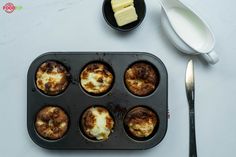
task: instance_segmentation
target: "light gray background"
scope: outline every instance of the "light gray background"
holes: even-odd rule
[[[163,157],[188,157],[188,107],[185,93],[184,80],[186,64],[190,56],[183,55],[174,48],[168,41],[163,33],[160,24],[160,6],[158,0],[146,0],[147,10],[146,18],[138,29],[130,33],[124,34],[115,31],[106,24],[103,18],[101,10],[103,0],[12,0],[13,4],[23,6],[22,11],[16,11],[11,14],[6,13],[0,9],[0,106],[0,156],[6,156],[10,157],[17,156],[31,157],[64,156],[89,156],[104,157],[108,156]],[[171,117],[169,121],[168,130],[164,140],[157,146],[151,149],[143,151],[52,151],[46,150],[34,144],[28,135],[26,127],[26,81],[27,71],[30,64],[37,56],[48,51],[144,51],[152,53],[159,57],[165,64],[167,68],[169,76],[169,106]],[[211,26],[217,40],[215,49],[218,53],[220,57],[220,62],[213,66],[208,66],[198,59],[194,58],[195,64],[196,86],[196,127],[197,135],[198,155],[202,157],[231,157],[235,156],[236,143],[236,87],[235,83],[236,79],[236,64],[235,60],[236,56],[236,0],[230,0],[218,1],[214,0],[182,0],[200,14]],[[8,1],[2,0],[0,3],[0,8]]]

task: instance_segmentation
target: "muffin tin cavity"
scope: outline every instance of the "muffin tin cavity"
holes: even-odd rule
[[[93,106],[89,108],[82,114],[82,116],[80,120],[80,125],[82,132],[83,130],[84,135],[90,139],[99,141],[106,140],[108,139],[110,134],[112,133],[114,125],[114,121],[113,118],[107,109],[103,107],[99,106]]]
[[[56,95],[61,93],[66,89],[69,84],[69,77],[70,75],[64,65],[56,61],[54,61],[48,60],[41,64],[37,70],[35,76],[35,82],[38,89],[42,92],[47,95],[52,95],[50,96]]]
[[[136,62],[133,64],[126,70],[124,79],[126,86],[131,93],[138,96],[146,96],[152,93],[156,88],[158,84],[160,77],[159,79],[159,74],[155,67],[150,63],[143,61],[138,61],[140,62]]]
[[[168,86],[168,80],[166,68],[160,59],[153,55],[148,53],[138,52],[105,52],[101,53],[91,52],[52,52],[41,55],[33,61],[28,71],[27,82],[27,124],[28,132],[32,140],[40,146],[49,149],[126,149],[130,150],[139,149],[147,149],[155,146],[162,141],[167,130],[168,112],[168,104],[167,100]]]
[[[62,108],[54,106],[46,106],[39,111],[36,117],[35,123],[35,127],[38,134],[44,138],[50,140],[57,140],[63,137],[66,132],[68,128],[69,119],[67,115]]]
[[[102,95],[109,91],[112,87],[114,78],[114,75],[112,69],[108,64],[100,62],[92,62],[85,66],[83,70],[80,75],[80,83],[84,90],[88,93],[95,96]]]
[[[151,109],[146,107],[140,106],[139,106],[132,108],[126,115],[124,120],[124,124],[126,131],[128,135],[136,140],[143,141],[148,139],[152,137],[156,132],[159,125],[159,119],[155,112]]]

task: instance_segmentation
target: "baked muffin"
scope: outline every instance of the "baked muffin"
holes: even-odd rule
[[[112,118],[107,109],[106,109],[102,107],[92,107],[88,109],[87,109],[82,116],[81,123],[81,124],[83,131],[88,138],[99,140],[104,140],[108,139],[109,136],[112,131],[114,124],[113,118]]]
[[[155,113],[151,110],[147,108],[143,107],[136,107],[127,113],[127,114],[124,120],[124,123],[125,127],[127,130],[133,137],[138,138],[148,138],[153,132],[156,127],[157,127],[158,119]]]
[[[69,120],[67,115],[61,108],[52,106],[47,106],[40,110],[37,115],[36,118],[35,124],[36,130],[40,136],[47,139],[54,140],[60,139],[66,132],[68,128],[68,124]]]
[[[47,61],[42,64],[41,64],[36,73],[36,86],[44,93],[48,95],[56,95],[64,91],[68,85],[69,83],[69,74],[64,66],[57,62],[53,61]]]
[[[111,88],[113,81],[113,75],[111,71],[109,71],[108,67],[105,65],[101,63],[92,63],[88,65],[87,65],[81,73],[80,76],[80,82],[84,90],[92,94],[98,95],[102,94],[106,92]]]
[[[139,62],[134,64],[126,70],[125,75],[125,83],[129,91],[135,95],[140,96],[145,96],[152,93],[155,90],[159,80],[157,79],[159,79],[157,75],[156,71],[153,67],[153,66],[147,63],[143,62]]]

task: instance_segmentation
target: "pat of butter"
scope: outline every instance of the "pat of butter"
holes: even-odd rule
[[[131,23],[137,20],[138,18],[137,13],[136,15],[136,11],[134,7],[135,6],[130,6],[128,7],[127,7],[119,11],[115,12],[114,16],[115,16],[116,21],[118,25],[119,26],[123,26],[127,24]]]
[[[116,12],[120,10],[129,6],[134,5],[133,2],[134,4],[134,0],[111,0],[111,3],[113,11]]]

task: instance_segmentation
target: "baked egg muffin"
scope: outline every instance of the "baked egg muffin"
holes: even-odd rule
[[[36,84],[37,88],[41,90],[44,93],[48,95],[56,95],[64,91],[68,85],[69,83],[69,74],[66,69],[63,65],[57,62],[53,61],[47,61],[42,64],[41,64],[36,73]]]
[[[89,93],[97,95],[103,94],[108,91],[111,87],[113,82],[113,75],[111,71],[109,71],[108,67],[105,65],[101,63],[92,63],[88,65],[87,65],[81,73],[80,78],[80,82],[83,89]]]
[[[93,139],[100,140],[104,140],[108,139],[109,136],[112,131],[114,125],[114,121],[107,109],[106,109],[103,107],[92,107],[88,109],[87,109],[82,116],[81,124],[83,131],[88,138]]]
[[[52,106],[49,106],[45,107],[39,111],[36,117],[35,126],[37,131],[39,135],[46,139],[52,140],[56,140],[61,138],[66,132],[68,128],[68,122],[69,120],[67,115],[61,108]]]
[[[126,117],[125,115],[124,124],[126,129],[133,137],[141,139],[142,138],[148,138],[153,132],[157,126],[158,120],[158,119],[155,113],[151,110],[145,107],[135,107],[127,113]]]
[[[132,65],[126,70],[125,75],[125,84],[129,91],[135,95],[140,96],[145,96],[151,94],[156,88],[159,80],[158,75],[156,71],[152,65],[145,62],[139,62]]]

